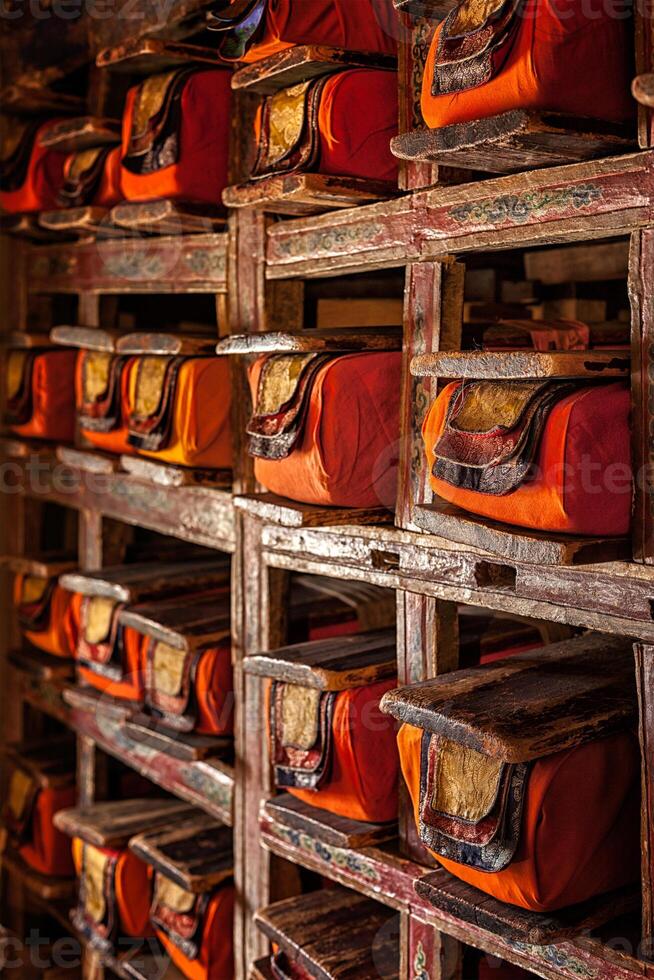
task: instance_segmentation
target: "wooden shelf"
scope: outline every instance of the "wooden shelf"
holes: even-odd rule
[[[22,239],[33,243],[50,242],[56,242],[66,238],[71,242],[76,237],[71,233],[66,236],[61,231],[53,231],[42,226],[40,222],[40,214],[0,214],[0,232],[14,238]]]
[[[73,662],[50,656],[38,651],[15,651],[9,655],[8,662],[17,675],[17,687],[20,698],[29,705],[67,726],[70,725],[70,707],[64,700],[64,693],[73,676]]]
[[[352,177],[343,177],[310,173],[294,173],[287,175],[276,175],[227,187],[223,192],[222,199],[225,207],[235,209],[250,208],[272,214],[293,216],[312,215],[335,209],[346,209],[379,201],[396,195],[398,189],[391,183],[378,182]]]
[[[268,523],[278,524],[284,527],[308,527],[345,526],[370,524],[377,525],[388,523],[392,516],[386,508],[359,508],[321,507],[297,502],[269,493],[265,493],[234,496],[234,509],[243,511]]]
[[[392,153],[401,159],[419,162],[430,162],[477,171],[507,174],[593,159],[627,152],[635,146],[635,133],[630,133],[629,128],[588,118],[573,118],[555,113],[518,110],[511,110],[500,115],[447,126],[435,130],[423,129],[397,136],[391,142]]]
[[[408,14],[414,17],[419,18],[425,17],[440,20],[444,19],[456,5],[456,0],[393,0],[394,6],[399,12]]]
[[[397,839],[397,823],[375,824],[348,819],[311,806],[288,793],[281,793],[265,803],[265,812],[272,821],[279,821],[299,834],[307,834],[315,841],[332,847],[350,849],[379,845]]]
[[[3,868],[16,878],[27,890],[43,901],[55,901],[70,898],[74,895],[76,884],[75,879],[50,876],[35,871],[27,865],[18,852],[8,845],[0,856],[0,862]]]
[[[110,48],[106,48],[98,53],[96,60],[96,67],[138,74],[152,74],[188,65],[201,64],[219,67],[225,66],[217,51],[211,48],[155,38],[136,38]]]
[[[80,207],[41,212],[38,216],[38,225],[53,237],[68,239],[72,237],[83,241],[93,239],[97,236],[104,238],[125,238],[126,234],[123,230],[115,228],[111,223],[110,212],[106,208],[87,205]]]
[[[390,56],[370,53],[363,53],[325,46],[311,45],[297,45],[236,70],[232,77],[232,89],[263,95],[268,95],[287,87],[341,70],[357,68],[380,68],[392,70],[396,69],[396,59]]]
[[[537,380],[549,378],[595,380],[629,378],[631,366],[630,352],[614,351],[580,351],[547,352],[533,351],[462,351],[427,354],[414,357],[411,363],[411,374],[420,377],[434,377],[446,379],[502,380]]]
[[[208,205],[198,205],[181,203],[166,199],[143,203],[125,203],[115,206],[110,213],[111,222],[120,229],[135,233],[167,236],[195,234],[208,234],[224,231],[226,224],[226,217],[222,209]]]
[[[215,356],[215,337],[170,333],[154,332],[147,332],[129,333],[119,338],[116,342],[116,351],[121,354],[138,355],[186,356],[194,357],[201,356]]]
[[[173,828],[149,829],[132,837],[129,843],[129,849],[147,864],[183,889],[194,894],[207,893],[233,876],[232,832],[203,813],[192,813],[187,815],[176,817]]]
[[[47,131],[40,137],[40,146],[67,154],[80,152],[86,149],[107,145],[116,145],[120,143],[121,129],[121,122],[117,119],[101,118],[89,116],[80,117],[61,121],[48,127]]]
[[[183,467],[170,464],[164,464],[134,456],[123,455],[119,458],[121,468],[138,480],[158,486],[171,488],[186,487],[202,487],[219,489],[224,492],[229,492],[232,484],[232,476],[231,471],[223,470],[211,470]]]
[[[118,332],[97,327],[89,327],[60,325],[53,328],[50,332],[50,340],[55,344],[87,350],[114,353],[116,349],[116,340],[122,335]]]
[[[336,353],[395,350],[400,351],[402,347],[402,337],[400,328],[388,327],[367,328],[333,330],[325,329],[305,330],[296,333],[279,331],[251,334],[233,334],[220,340],[216,347],[216,354],[235,354],[240,355],[278,353],[309,353],[313,352]]]
[[[71,113],[79,115],[85,108],[85,104],[82,98],[52,89],[40,84],[29,85],[21,82],[5,86],[0,92],[0,103],[3,113],[9,113],[39,115],[61,115]]]

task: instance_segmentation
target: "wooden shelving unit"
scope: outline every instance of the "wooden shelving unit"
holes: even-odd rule
[[[396,0],[404,29],[399,51],[401,169],[398,193],[325,183],[318,175],[274,179],[280,186],[243,185],[249,148],[238,113],[251,112],[252,98],[348,62],[348,52],[309,48],[277,58],[266,75],[250,66],[236,72],[230,192],[213,208],[185,208],[168,201],[115,207],[108,215],[76,215],[76,228],[52,216],[6,224],[4,271],[7,331],[76,324],[102,335],[102,347],[133,331],[159,345],[183,336],[145,317],[139,304],[129,331],[120,324],[118,305],[161,297],[202,297],[216,306],[206,343],[232,355],[234,467],[230,484],[191,476],[180,468],[102,454],[83,446],[53,446],[2,438],[0,451],[13,492],[4,498],[4,548],[8,555],[40,554],[49,524],[60,522],[61,537],[76,546],[80,570],[93,571],[118,562],[131,535],[146,531],[220,552],[231,560],[232,657],[235,673],[236,727],[233,752],[185,748],[74,682],[70,666],[27,650],[12,619],[7,588],[0,605],[11,626],[4,655],[6,735],[14,741],[49,718],[76,731],[79,804],[105,799],[108,756],[232,829],[237,900],[235,943],[237,980],[270,976],[268,960],[271,906],[298,891],[298,867],[318,874],[400,915],[399,974],[402,980],[441,980],[460,976],[461,943],[514,963],[548,980],[654,980],[654,478],[651,473],[654,375],[654,110],[642,106],[638,139],[598,141],[603,157],[585,141],[576,163],[557,142],[557,165],[534,169],[512,130],[502,145],[511,161],[447,184],[444,167],[474,164],[422,144],[418,86],[433,22],[452,8],[450,1]],[[285,647],[289,584],[293,572],[385,587],[395,591],[397,671],[400,684],[432,678],[458,667],[457,607],[461,604],[629,638],[636,645],[642,755],[642,903],[611,896],[620,924],[594,932],[594,919],[554,926],[500,909],[434,867],[417,843],[407,802],[402,800],[399,824],[368,829],[275,794],[266,741],[251,719],[265,717],[264,680],[252,657]],[[589,255],[606,246],[620,248],[631,306],[631,349],[614,362],[602,351],[590,368],[566,361],[568,371],[603,369],[631,379],[634,459],[643,473],[635,494],[633,536],[608,553],[562,546],[544,536],[505,534],[502,541],[432,500],[421,447],[419,424],[441,377],[454,374],[461,349],[466,269],[482,268],[501,255],[587,245]],[[403,351],[398,493],[395,510],[314,507],[277,497],[256,484],[245,446],[248,356],[264,350],[335,350],[331,331],[303,329],[310,299],[336,285],[343,296],[361,280],[376,291],[390,269],[404,279],[402,329],[341,331],[340,342]],[[198,31],[206,3],[175,4],[168,25],[155,24],[136,40],[93,26],[87,97],[26,89],[24,76],[13,79],[6,111],[56,109],[112,123],[123,78],[180,64],[216,62]],[[161,948],[110,955],[87,949],[82,976],[180,980],[174,965],[162,972]],[[652,17],[638,14],[638,71],[653,71]],[[516,371],[553,371],[563,357],[523,357]],[[30,890],[20,867],[10,856],[2,861],[2,872]],[[76,71],[84,61],[73,44],[67,63]],[[53,917],[66,922],[58,895]]]

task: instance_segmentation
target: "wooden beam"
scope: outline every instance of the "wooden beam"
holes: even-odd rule
[[[654,961],[654,646],[646,645],[635,645],[636,676],[639,704],[639,733],[642,757],[641,836],[641,846],[642,862],[641,868],[642,910],[641,955],[646,959]]]

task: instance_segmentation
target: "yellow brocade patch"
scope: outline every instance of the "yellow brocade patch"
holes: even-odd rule
[[[473,432],[485,432],[499,426],[511,430],[516,426],[528,402],[543,385],[543,381],[523,382],[510,382],[480,381],[466,387],[462,394],[457,393],[457,400],[462,398],[462,407],[452,418],[452,427],[460,431]]]
[[[94,403],[106,393],[109,382],[112,359],[112,354],[101,352],[87,352],[84,358],[82,376],[83,374],[83,392],[84,402],[88,404]]]
[[[319,731],[319,709],[321,692],[317,689],[290,684],[285,684],[282,693],[282,744],[307,751],[316,743]]]
[[[131,136],[132,139],[138,138],[144,135],[150,121],[161,109],[165,100],[169,85],[177,73],[173,71],[149,77],[140,84],[134,102]]]
[[[154,647],[153,658],[153,664],[156,687],[161,693],[172,696],[176,696],[181,692],[184,671],[185,657],[184,651],[174,648],[164,642],[157,642]]]
[[[142,418],[147,418],[154,414],[160,405],[166,373],[170,358],[145,356],[139,360],[136,380],[135,401],[135,416]]]
[[[103,151],[102,147],[98,148],[94,148],[81,151],[75,154],[72,158],[68,168],[67,177],[72,180],[78,179],[82,175],[93,167],[97,159]]]
[[[26,807],[33,789],[33,781],[31,777],[21,769],[14,769],[11,776],[8,797],[8,803],[10,811],[14,818],[20,821],[24,817]]]
[[[316,356],[316,354],[300,355],[276,356],[266,361],[263,366],[258,387],[257,396],[256,414],[260,416],[274,414],[280,411],[281,407],[293,397],[299,378],[305,367]]]
[[[189,912],[193,909],[195,903],[196,897],[193,893],[187,891],[165,876],[158,872],[155,881],[155,906],[160,904],[165,906],[175,912],[181,914],[185,914]]]
[[[479,30],[488,22],[489,18],[496,16],[502,9],[505,4],[506,0],[464,0],[459,5],[449,28],[449,36],[456,36],[470,33]]]
[[[11,351],[8,355],[6,369],[6,377],[7,397],[11,400],[17,396],[22,386],[27,355],[25,351]]]
[[[41,600],[48,586],[48,579],[34,576],[25,576],[22,582],[21,599],[21,604],[30,605]]]
[[[107,639],[111,628],[114,611],[117,603],[111,599],[103,597],[91,597],[85,605],[84,626],[84,636],[88,644],[94,645],[102,642]]]
[[[305,119],[306,95],[313,81],[308,81],[282,90],[270,97],[269,127],[267,157],[267,165],[275,164],[296,146],[302,135]]]
[[[106,913],[105,878],[109,857],[91,845],[85,844],[84,849],[83,867],[84,879],[84,907],[86,912],[93,921],[98,923],[103,921]]]
[[[431,806],[439,812],[472,822],[477,822],[489,813],[497,796],[502,770],[502,762],[444,738],[440,740],[437,768],[435,774],[435,783],[431,789]]]

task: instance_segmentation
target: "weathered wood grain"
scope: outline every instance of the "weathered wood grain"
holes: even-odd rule
[[[129,841],[129,849],[143,861],[187,891],[195,893],[204,893],[212,889],[232,875],[233,861],[231,843],[231,831],[221,825],[206,814],[196,813],[182,818],[176,817],[173,828],[150,829],[140,832]]]
[[[36,898],[46,902],[71,899],[75,893],[76,885],[75,879],[58,877],[42,874],[34,870],[27,864],[16,850],[9,846],[3,851],[2,858],[3,869],[7,871],[11,877],[19,882]]]
[[[71,571],[77,567],[78,563],[73,555],[49,555],[45,553],[40,557],[33,557],[29,555],[19,555],[15,556],[7,555],[0,556],[0,564],[4,565],[12,572],[16,574],[23,574],[47,579],[57,577],[63,573]]]
[[[227,187],[222,193],[222,201],[226,208],[250,208],[272,214],[293,216],[312,215],[335,209],[345,209],[386,199],[394,195],[396,188],[391,182],[373,181],[361,178],[336,176],[317,173],[294,173],[287,175],[276,175]]]
[[[442,351],[415,356],[411,362],[411,372],[414,376],[450,379],[500,380],[556,378],[604,379],[628,377],[631,369],[631,358],[627,352],[619,351],[507,351],[497,352],[476,350],[472,351]]]
[[[138,233],[164,235],[208,234],[223,231],[226,225],[226,217],[221,207],[204,204],[181,203],[168,199],[162,199],[153,202],[137,203],[125,203],[117,205],[110,212],[110,221],[119,228]]]
[[[136,74],[152,74],[191,64],[206,64],[217,68],[225,66],[215,49],[193,44],[189,44],[155,38],[147,38],[137,37],[112,47],[101,50],[96,57],[96,67]]]
[[[120,337],[116,342],[117,353],[135,355],[188,356],[213,356],[215,351],[215,341],[211,336],[155,332],[134,332]]]
[[[221,591],[215,590],[210,594],[203,586],[199,589],[204,595],[179,596],[157,602],[135,605],[120,611],[119,620],[122,624],[175,648],[189,652],[207,648],[230,636],[230,601],[228,589],[229,575],[227,571]]]
[[[639,706],[639,734],[642,758],[641,835],[641,852],[642,856],[641,875],[642,907],[642,942],[643,954],[646,959],[654,960],[654,647],[642,645],[635,645],[635,661]]]
[[[397,824],[393,822],[385,824],[375,824],[348,819],[311,806],[287,793],[281,793],[264,803],[265,811],[272,820],[281,821],[285,826],[293,829],[299,833],[305,833],[315,840],[335,847],[351,849],[376,845],[397,838]]]
[[[459,671],[388,692],[383,697],[380,709],[401,721],[450,739],[484,754],[511,763],[528,762],[630,728],[637,719],[637,702],[630,640],[589,634],[483,666]]]
[[[269,95],[281,89],[340,70],[359,68],[381,68],[393,70],[396,66],[396,61],[393,57],[374,53],[365,53],[318,45],[294,45],[294,46],[236,70],[232,77],[232,88],[262,95]]]
[[[120,602],[133,603],[158,596],[164,598],[174,595],[178,596],[225,585],[229,576],[229,566],[224,559],[216,558],[174,563],[157,562],[153,563],[137,563],[105,569],[95,572],[76,572],[64,574],[60,579],[60,584],[69,591],[89,596],[103,596]]]
[[[72,238],[88,242],[93,241],[96,236],[124,238],[126,234],[112,226],[107,208],[88,205],[80,207],[40,212],[37,218],[39,227],[49,233],[52,239],[68,240]]]
[[[207,736],[194,733],[184,733],[172,730],[153,716],[141,713],[138,708],[123,722],[123,730],[126,736],[135,743],[152,749],[164,756],[189,763],[198,761],[216,759],[231,761],[233,744],[231,737]]]
[[[3,111],[18,114],[41,115],[55,115],[78,114],[84,111],[85,107],[84,100],[79,96],[60,91],[37,84],[27,84],[22,80],[3,88],[0,92],[0,103],[3,107]]]
[[[74,153],[104,145],[112,145],[120,143],[121,123],[119,119],[103,118],[88,116],[83,116],[76,118],[64,120],[50,125],[40,138],[40,145],[64,153]]]
[[[158,827],[164,827],[172,821],[178,821],[192,816],[194,811],[188,805],[178,800],[162,800],[154,798],[141,798],[93,804],[87,807],[71,808],[58,811],[53,820],[56,827],[70,837],[78,837],[94,846],[121,848],[127,846],[131,837],[147,829],[151,831]]]
[[[170,464],[160,463],[134,456],[122,455],[120,459],[120,465],[123,470],[142,482],[151,483],[158,486],[171,488],[180,487],[214,487],[227,492],[231,487],[231,470],[211,470],[178,466]]]
[[[634,506],[632,532],[633,555],[636,560],[650,565],[654,563],[654,486],[652,482],[654,454],[652,411],[654,407],[652,395],[654,382],[654,306],[652,292],[654,269],[654,234],[650,230],[634,233],[631,239],[630,265],[628,282],[632,316],[631,341],[632,361],[631,384],[632,409],[631,413],[632,457],[636,478],[634,488]]]
[[[360,508],[344,508],[333,506],[317,506],[301,503],[266,492],[261,493],[240,495],[233,498],[234,508],[268,523],[278,524],[285,527],[310,527],[366,525],[381,525],[390,522],[391,513],[384,507]]]
[[[117,339],[121,336],[121,332],[98,327],[60,325],[52,328],[49,335],[50,339],[53,343],[76,348],[111,353],[115,352]]]
[[[390,326],[356,328],[352,330],[341,328],[334,330],[322,328],[285,333],[280,331],[261,333],[231,335],[220,340],[216,347],[216,354],[235,354],[239,355],[277,353],[304,353],[319,352],[340,353],[374,351],[401,350],[402,344],[402,333],[401,328]]]

